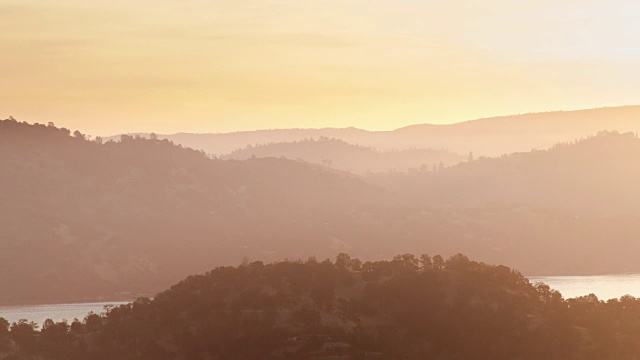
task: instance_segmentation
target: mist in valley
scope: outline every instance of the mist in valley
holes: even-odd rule
[[[636,5],[627,1],[566,3],[489,1],[484,3],[412,1],[210,1],[64,2],[0,0],[0,74],[0,212],[0,360],[68,360],[443,359],[640,359],[640,119]]]

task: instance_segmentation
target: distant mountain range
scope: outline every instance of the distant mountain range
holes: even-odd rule
[[[557,143],[569,141],[588,136],[604,130],[627,132],[640,132],[640,106],[625,106],[584,110],[548,112],[486,118],[446,125],[423,124],[410,126],[391,131],[367,131],[355,128],[297,129],[265,130],[215,134],[190,134],[184,133],[159,136],[186,146],[220,156],[250,145],[298,141],[311,138],[317,139],[323,137],[339,139],[349,143],[375,148],[381,150],[417,148],[442,149],[461,154],[473,152],[477,155],[495,156],[515,152],[537,149],[545,149]],[[150,134],[137,134],[145,137]]]
[[[205,271],[217,264],[238,264],[244,256],[274,259],[307,256],[312,249],[320,256],[329,256],[345,248],[344,236],[351,234],[360,239],[366,239],[367,227],[352,224],[377,221],[375,216],[366,219],[363,214],[383,202],[388,206],[395,201],[389,194],[346,173],[339,173],[304,163],[278,159],[259,159],[244,161],[211,160],[200,152],[180,147],[165,140],[147,140],[127,138],[120,142],[99,143],[85,140],[80,133],[72,137],[67,130],[6,120],[0,123],[0,220],[0,303],[31,301],[69,301],[106,295],[141,292],[152,293],[189,274]]]
[[[312,163],[271,157],[242,160],[211,159],[201,152],[162,140],[126,136],[119,142],[88,141],[80,132],[71,135],[68,130],[7,120],[0,122],[0,250],[0,303],[67,301],[141,293],[152,294],[187,275],[202,272],[219,265],[237,264],[244,258],[269,260],[334,257],[339,251],[376,260],[400,253],[439,253],[447,256],[460,251],[487,262],[516,266],[531,275],[639,272],[638,258],[640,229],[640,141],[635,134],[604,133],[575,142],[561,144],[547,150],[465,161],[458,165],[405,173],[382,173],[359,176]],[[349,149],[353,146],[332,140]]]
[[[411,149],[387,151],[379,151],[373,148],[349,144],[342,140],[321,137],[317,140],[312,139],[290,142],[274,143],[255,146],[250,145],[242,149],[237,150],[222,158],[226,159],[245,160],[254,157],[262,158],[267,157],[287,158],[294,160],[302,160],[312,163],[323,165],[327,167],[363,175],[371,173],[390,172],[423,172],[445,166],[452,165],[468,160],[470,156],[462,156],[445,150],[425,149]]]
[[[439,171],[405,175],[397,174],[380,176],[377,184],[404,193],[406,197],[438,206],[465,208],[485,206],[489,204],[529,205],[563,210],[578,215],[601,215],[640,214],[640,139],[634,133],[602,132],[597,135],[575,142],[558,144],[550,149],[510,154],[496,158],[480,158],[475,161],[462,163]]]

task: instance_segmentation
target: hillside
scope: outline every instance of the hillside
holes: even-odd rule
[[[395,203],[384,191],[345,174],[331,172],[303,163],[278,159],[257,159],[245,161],[225,161],[209,159],[202,153],[175,145],[166,140],[148,140],[126,137],[120,142],[101,143],[87,140],[79,133],[72,137],[66,129],[3,120],[0,124],[0,242],[0,289],[0,303],[81,299],[106,295],[154,292],[188,274],[202,271],[215,265],[239,263],[244,256],[272,259],[305,256],[311,251],[330,256],[346,245],[340,239],[352,233],[355,238],[363,238],[364,222],[375,221],[376,214],[363,218],[373,202]],[[357,247],[357,242],[350,240],[351,247]]]
[[[462,122],[450,125],[416,125],[394,130],[394,137],[408,144],[414,144],[418,142],[429,142],[432,147],[443,148],[462,153],[473,151],[477,154],[488,156],[496,156],[517,152],[526,152],[536,149],[546,149],[556,144],[590,136],[602,131],[640,132],[640,106],[618,107],[536,113],[486,118]]]
[[[42,332],[26,321],[10,325],[0,319],[0,358],[3,352],[18,360],[45,359],[105,359],[176,360],[193,359],[549,359],[636,359],[640,353],[640,300],[628,296],[606,302],[600,301],[593,295],[567,300],[544,284],[532,284],[518,272],[503,266],[495,266],[469,260],[466,256],[458,254],[445,261],[440,257],[401,255],[391,261],[363,262],[341,253],[335,261],[282,262],[268,265],[256,261],[236,268],[217,268],[203,275],[191,276],[152,299],[141,298],[130,304],[110,309],[104,315],[89,314],[84,321],[62,322],[45,321]]]
[[[499,262],[519,267],[528,274],[576,274],[631,273],[639,271],[634,264],[635,255],[639,250],[640,178],[640,140],[634,134],[602,133],[597,136],[572,143],[558,145],[549,150],[513,154],[497,158],[482,158],[433,172],[410,174],[382,174],[368,177],[369,181],[392,190],[399,198],[434,210],[423,221],[433,221],[438,217],[443,220],[431,224],[430,244],[433,251],[446,253],[457,246],[461,251],[490,262]]]
[[[344,252],[371,259],[381,259],[396,253],[437,252],[447,256],[461,251],[483,261],[516,266],[529,275],[596,274],[640,271],[635,253],[640,252],[637,177],[638,139],[633,135],[607,134],[547,151],[516,154],[496,159],[482,159],[439,170],[420,173],[370,176],[363,178],[303,162],[275,158],[251,159],[242,161],[211,159],[197,151],[175,145],[166,140],[125,137],[119,142],[87,141],[82,134],[49,126],[4,121],[0,123],[0,238],[0,288],[0,304],[99,299],[131,298],[137,294],[152,294],[188,274],[202,272],[214,266],[238,264],[244,258],[270,261],[305,258],[312,255],[324,258]]]
[[[640,139],[633,133],[602,132],[598,135],[572,143],[559,144],[550,149],[508,155],[497,158],[482,158],[472,162],[463,163],[440,171],[406,176],[399,175],[381,176],[379,184],[384,184],[402,191],[407,196],[437,206],[470,207],[482,207],[488,204],[524,205],[564,210],[576,215],[636,215],[640,213],[640,143]]]
[[[353,128],[324,128],[322,129],[276,129],[249,131],[242,131],[227,133],[203,134],[183,133],[164,135],[158,135],[158,138],[170,140],[178,144],[192,148],[202,150],[209,154],[220,156],[227,154],[250,145],[287,142],[300,141],[306,139],[323,137],[341,139],[349,142],[348,139],[363,139],[369,136],[369,131]],[[128,134],[147,138],[151,135],[147,133]],[[121,135],[117,135],[107,139],[118,141]]]
[[[341,140],[325,138],[318,139],[307,139],[299,141],[276,143],[246,147],[235,151],[223,157],[225,159],[245,160],[254,157],[262,158],[267,157],[287,158],[294,160],[298,159],[340,170],[363,175],[368,173],[391,172],[425,171],[442,166],[453,165],[467,160],[469,156],[463,156],[443,150],[425,149],[411,149],[391,151],[378,151],[372,148],[349,144]]]
[[[442,149],[461,154],[473,152],[478,156],[498,156],[504,154],[529,151],[533,149],[546,149],[558,143],[570,141],[595,134],[601,131],[640,132],[640,105],[582,110],[536,113],[486,118],[445,125],[421,124],[402,128],[392,131],[367,131],[353,128],[339,129],[292,129],[252,131],[218,134],[179,134],[159,136],[183,145],[217,155],[227,154],[235,150],[250,145],[299,141],[310,138],[328,137],[342,140],[348,143],[371,147],[381,150],[418,148],[433,149]]]

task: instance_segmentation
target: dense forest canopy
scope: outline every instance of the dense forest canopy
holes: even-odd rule
[[[84,321],[62,322],[45,321],[39,332],[37,325],[26,320],[10,324],[0,318],[0,358],[16,360],[133,359],[163,360],[170,359],[538,359],[636,359],[640,353],[640,300],[629,296],[602,302],[593,295],[565,300],[561,294],[540,283],[532,284],[518,272],[504,266],[496,266],[470,260],[460,253],[445,260],[440,256],[400,254],[389,261],[362,261],[340,253],[335,260],[286,261],[266,265],[258,261],[235,267],[219,267],[203,275],[191,276],[152,299],[141,298],[130,304],[108,309],[104,314],[88,314]]]

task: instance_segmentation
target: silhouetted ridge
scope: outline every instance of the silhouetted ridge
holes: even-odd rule
[[[216,265],[234,264],[244,257],[265,259],[304,258],[313,254],[325,258],[345,251],[375,260],[399,252],[437,252],[447,256],[461,251],[484,261],[515,266],[533,275],[595,274],[640,271],[637,259],[640,232],[638,176],[639,140],[634,135],[606,134],[545,151],[515,154],[496,159],[480,158],[451,167],[444,166],[420,172],[359,177],[307,163],[276,158],[259,158],[242,161],[211,159],[205,153],[176,145],[167,140],[124,137],[120,142],[89,141],[83,134],[48,126],[2,121],[0,129],[0,273],[9,275],[0,277],[0,303],[45,302],[108,298],[129,298],[137,293],[152,293],[191,273],[197,273]]]
[[[395,149],[442,149],[463,155],[473,151],[477,156],[493,156],[535,149],[546,149],[558,143],[592,135],[600,131],[640,132],[640,106],[623,106],[582,110],[535,113],[487,118],[451,124],[433,125],[440,119],[424,119],[433,124],[422,124],[410,126],[391,131],[368,131],[351,128],[343,129],[288,129],[249,131],[220,134],[178,134],[162,136],[178,143],[216,155],[223,155],[248,145],[300,141],[305,139],[325,137],[339,139],[351,144],[375,148],[380,151]]]
[[[636,359],[640,354],[640,300],[629,296],[603,302],[593,295],[567,300],[543,283],[532,284],[517,271],[470,260],[459,253],[445,261],[441,256],[398,255],[391,261],[362,261],[340,253],[334,261],[281,262],[266,265],[259,261],[236,267],[220,267],[203,275],[191,276],[152,299],[141,298],[130,304],[109,309],[104,315],[89,314],[84,321],[62,322],[45,321],[40,333],[27,320],[9,325],[0,318],[0,352],[9,350],[14,358],[25,359],[35,356],[42,359],[131,359],[152,360],[206,358],[222,359],[550,359]]]

